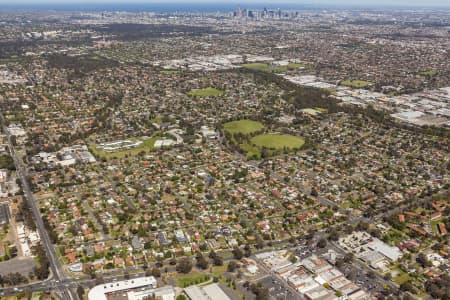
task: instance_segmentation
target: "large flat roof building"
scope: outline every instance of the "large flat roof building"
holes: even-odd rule
[[[218,284],[213,283],[209,285],[201,287],[194,285],[195,286],[190,286],[184,289],[184,291],[188,298],[192,300],[231,300],[220,287]]]
[[[5,225],[9,224],[10,214],[9,208],[9,204],[7,203],[0,203],[0,225]]]
[[[133,297],[135,292],[154,289],[157,287],[157,282],[155,278],[150,276],[116,282],[101,284],[96,286],[89,291],[88,296],[88,300],[107,300],[113,297],[116,299],[118,295],[122,295],[126,294],[126,297],[122,297],[122,299],[137,299]],[[127,297],[131,293],[131,297]]]
[[[377,239],[369,243],[367,246],[371,249],[380,253],[392,261],[397,261],[402,255],[402,253],[398,247],[392,247]]]
[[[156,298],[154,299],[163,300],[174,300],[175,298],[175,291],[173,287],[171,286],[164,286],[159,288],[140,291],[142,290],[137,290],[128,292],[128,300],[141,300],[147,297],[152,295]]]

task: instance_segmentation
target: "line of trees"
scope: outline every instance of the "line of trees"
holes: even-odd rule
[[[47,257],[43,247],[40,243],[39,245],[35,246],[33,250],[39,262],[38,266],[35,267],[33,271],[38,280],[42,280],[47,279],[49,275],[49,270],[50,264]]]
[[[0,169],[7,169],[11,171],[16,170],[14,162],[11,156],[9,155],[0,155]]]
[[[5,276],[0,275],[0,284],[2,287],[6,285],[12,285],[10,286],[17,285],[23,283],[27,283],[28,281],[28,279],[24,276],[21,274],[17,272],[13,273],[11,273],[4,275]]]

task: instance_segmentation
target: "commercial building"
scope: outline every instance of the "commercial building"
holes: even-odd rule
[[[377,239],[375,239],[367,245],[368,248],[372,250],[376,251],[380,253],[387,258],[392,262],[394,262],[398,260],[402,255],[402,252],[398,249],[400,248],[390,246],[383,242]]]
[[[9,204],[7,203],[0,203],[0,225],[5,225],[9,224],[10,214],[9,208]]]
[[[231,300],[220,287],[218,284],[214,283],[209,285],[201,287],[197,286],[196,285],[185,288],[184,291],[188,298],[192,300]]]
[[[145,298],[146,297],[153,295],[154,299],[165,300],[174,300],[175,298],[175,291],[173,287],[171,286],[164,286],[159,288],[148,290],[138,290],[130,291],[128,294],[128,300],[141,300]]]
[[[152,290],[156,289],[157,285],[157,281],[154,277],[150,276],[151,277],[144,277],[110,283],[101,284],[96,286],[89,291],[88,296],[88,300],[108,300],[114,298],[114,299],[133,300],[141,299],[144,297],[143,292],[146,291],[145,296],[151,295]],[[143,296],[140,299],[137,295]]]

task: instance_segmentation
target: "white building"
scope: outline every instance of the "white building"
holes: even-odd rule
[[[88,296],[88,300],[108,300],[107,296],[112,295],[118,293],[126,293],[129,295],[128,299],[140,299],[138,298],[130,298],[130,296],[133,297],[137,291],[143,292],[145,290],[154,290],[157,286],[157,282],[154,277],[150,276],[151,277],[144,277],[121,281],[117,282],[101,284],[96,286],[89,291]]]
[[[184,291],[188,298],[192,300],[231,300],[220,287],[218,284],[213,283],[209,285],[200,287],[195,285],[194,286],[190,286],[184,289]]]
[[[22,144],[25,142],[27,135],[26,131],[25,131],[21,125],[13,124],[12,124],[8,126],[7,130],[12,137],[13,135],[16,139],[16,141],[18,144]]]
[[[154,299],[167,300],[174,300],[175,298],[175,291],[173,287],[171,286],[164,286],[159,288],[147,290],[138,290],[130,291],[128,294],[128,300],[141,300],[145,297],[147,297],[152,295],[156,298]]]
[[[157,140],[154,145],[154,148],[168,147],[172,146],[176,144],[176,141],[169,139],[160,139],[162,140]]]
[[[200,131],[201,131],[202,136],[209,139],[216,139],[217,137],[217,132],[213,130],[206,126],[202,126]]]

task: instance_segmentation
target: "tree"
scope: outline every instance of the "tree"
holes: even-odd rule
[[[208,247],[205,243],[201,243],[199,247],[201,251],[205,251],[209,248]]]
[[[104,279],[102,275],[100,274],[95,273],[95,281],[96,285],[99,285],[104,283]]]
[[[353,253],[349,252],[345,254],[343,260],[345,263],[349,263],[353,261],[354,256]]]
[[[215,266],[222,266],[223,264],[223,259],[219,256],[217,256],[213,258],[213,262]]]
[[[344,260],[341,258],[337,258],[335,262],[335,266],[339,269],[343,267],[344,263]]]
[[[144,245],[144,249],[149,250],[147,249],[151,249],[151,242],[145,242]]]
[[[77,292],[79,298],[82,299],[83,299],[83,296],[85,292],[83,287],[80,285],[77,287],[76,293]]]
[[[232,252],[235,259],[239,260],[243,258],[244,254],[242,250],[240,248],[236,247],[237,248],[234,248]]]
[[[235,261],[231,261],[228,265],[227,270],[229,272],[233,272],[237,269],[238,265]]]
[[[384,279],[389,281],[390,280],[392,279],[392,276],[390,272],[389,272],[384,275]]]
[[[34,267],[34,273],[36,277],[40,280],[42,280],[48,278],[49,272],[48,267]]]
[[[336,241],[339,239],[339,231],[337,229],[333,228],[330,232],[328,238],[329,240]]]
[[[181,294],[177,296],[176,300],[186,300],[186,297],[182,294]]]
[[[361,231],[367,231],[368,227],[369,229],[369,224],[367,222],[361,221],[360,221],[356,227],[356,230]]]
[[[318,240],[317,247],[321,248],[325,248],[327,245],[327,241],[323,238],[322,237],[319,241]]]
[[[27,282],[28,280],[21,274],[17,272],[15,273],[10,273],[6,275],[3,276],[3,281],[8,284],[11,285],[16,285]]]
[[[256,299],[261,300],[268,300],[269,298],[269,293],[268,289],[262,286],[261,283],[256,284],[252,283],[251,285],[250,283],[250,289],[252,292],[256,297]]]
[[[423,268],[428,267],[430,267],[432,265],[430,261],[429,261],[424,253],[420,253],[417,258],[417,262],[421,264]]]
[[[367,271],[367,276],[372,279],[374,279],[376,277],[376,273],[373,271],[369,271],[368,273]]]
[[[403,291],[407,291],[413,293],[413,294],[417,293],[417,291],[415,287],[408,281],[405,282],[400,285],[400,289]]]
[[[176,267],[177,272],[185,274],[189,273],[192,269],[193,266],[191,260],[187,258],[182,258],[178,263]]]
[[[151,272],[151,276],[153,276],[157,278],[161,277],[161,273],[159,268],[153,267],[155,268],[152,268]]]
[[[356,279],[356,273],[355,269],[353,269],[347,274],[347,278],[352,281]]]
[[[258,235],[256,239],[256,248],[258,249],[262,249],[264,246],[264,241],[261,237],[261,236]]]
[[[213,250],[211,250],[209,254],[209,258],[214,259],[216,256],[217,258],[217,255],[215,251]]]
[[[204,256],[200,254],[197,258],[197,262],[196,263],[197,267],[202,268],[200,269],[206,270],[208,267],[208,262],[204,257]]]

